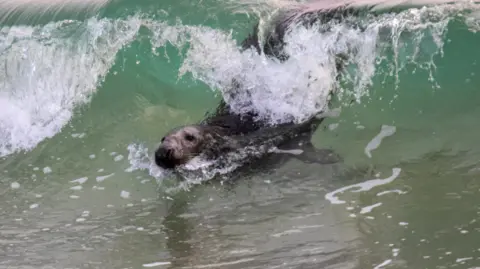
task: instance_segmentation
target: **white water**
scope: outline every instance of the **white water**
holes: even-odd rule
[[[40,142],[58,133],[72,117],[76,106],[87,103],[95,90],[114,62],[117,52],[125,45],[129,43],[134,39],[140,25],[136,18],[126,21],[115,21],[91,19],[84,23],[69,21],[49,24],[43,27],[29,27],[17,26],[0,28],[0,35],[0,93],[0,156],[4,156],[19,150],[31,150]]]
[[[448,23],[458,11],[464,9],[462,4],[408,10],[397,14],[387,14],[357,22],[366,29],[362,31],[343,23],[328,25],[330,30],[325,33],[319,33],[319,24],[308,29],[294,25],[285,38],[287,43],[285,50],[291,57],[285,62],[279,63],[277,60],[258,55],[250,50],[241,52],[229,33],[219,31],[204,27],[193,27],[180,25],[170,26],[154,24],[149,26],[156,35],[154,41],[155,47],[162,47],[169,43],[181,49],[188,43],[190,46],[179,72],[180,77],[188,74],[205,83],[213,89],[221,92],[226,101],[238,112],[255,111],[259,113],[261,118],[277,123],[292,121],[300,122],[327,109],[328,94],[334,89],[338,89],[337,94],[344,97],[352,96],[358,102],[367,95],[373,77],[379,75],[387,77],[394,76],[399,83],[398,73],[408,64],[414,64],[419,68],[429,71],[434,82],[433,72],[436,68],[433,62],[433,57],[442,53]],[[341,54],[348,55],[348,67],[342,74],[343,89],[336,79],[335,56]],[[243,87],[241,92],[235,92],[235,98],[231,97],[231,83],[234,79],[241,82]],[[386,70],[378,71],[377,66],[385,62],[389,65]],[[384,58],[384,53],[394,53],[394,60]],[[420,51],[420,47],[430,47],[430,51]],[[405,40],[405,34],[414,36]]]

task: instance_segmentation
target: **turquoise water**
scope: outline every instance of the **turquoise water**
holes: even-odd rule
[[[479,137],[478,78],[480,55],[476,45],[480,40],[474,6],[440,6],[421,9],[407,9],[373,18],[357,18],[367,32],[360,32],[345,24],[332,28],[337,37],[299,28],[291,34],[291,62],[281,64],[239,50],[239,44],[258,20],[258,6],[232,6],[230,2],[152,1],[113,1],[99,10],[23,14],[3,18],[0,30],[0,156],[0,189],[2,193],[0,207],[0,268],[402,268],[477,268],[479,261],[478,209]],[[341,164],[320,166],[293,160],[279,167],[247,175],[232,184],[210,181],[179,182],[154,166],[148,158],[164,133],[176,126],[201,120],[205,112],[214,108],[232,77],[240,76],[254,88],[254,108],[275,122],[288,117],[299,119],[314,112],[314,102],[325,102],[325,92],[334,85],[341,87],[333,107],[341,109],[340,116],[327,119],[312,140],[317,147],[334,149],[344,160]],[[351,63],[337,84],[333,78],[331,51],[342,52],[348,44]],[[307,86],[307,73],[319,79]],[[270,10],[264,7],[261,14],[264,20]]]

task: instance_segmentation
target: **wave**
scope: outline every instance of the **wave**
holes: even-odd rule
[[[134,40],[140,26],[139,19],[133,19],[125,21],[98,20],[93,18],[85,22],[67,21],[51,23],[41,27],[17,26],[0,28],[0,61],[4,64],[0,65],[0,105],[2,109],[0,116],[0,156],[5,156],[19,150],[31,150],[40,142],[58,133],[72,117],[74,109],[80,105],[88,103],[102,78],[106,75],[115,61],[116,53],[124,46]]]
[[[338,99],[349,101],[353,98],[359,103],[368,93],[374,76],[395,77],[398,84],[400,71],[409,63],[429,71],[433,75],[435,67],[433,56],[441,55],[448,24],[462,13],[464,22],[471,27],[477,27],[478,19],[466,11],[475,8],[470,4],[463,3],[412,9],[370,17],[353,18],[357,27],[347,23],[333,23],[306,28],[300,25],[293,27],[286,37],[288,43],[285,49],[291,56],[288,61],[281,63],[274,59],[257,54],[251,50],[241,51],[238,42],[230,31],[224,31],[205,26],[184,25],[180,21],[172,25],[165,22],[147,18],[144,13],[123,19],[93,18],[83,21],[66,20],[39,26],[13,26],[0,28],[0,59],[4,64],[0,66],[0,103],[3,108],[0,117],[0,156],[6,156],[14,152],[34,149],[38,143],[58,133],[71,119],[76,108],[89,102],[101,82],[114,64],[117,52],[138,38],[147,38],[153,47],[152,57],[161,57],[159,51],[168,45],[177,48],[182,57],[179,79],[190,77],[221,93],[236,111],[255,110],[264,118],[274,123],[289,121],[300,121],[325,109],[330,90],[334,87],[338,89]],[[342,72],[341,81],[336,80],[335,56],[339,54],[348,55],[348,67]],[[241,80],[245,87],[239,98],[232,99],[228,98],[232,79]],[[150,165],[144,166],[133,163],[139,169],[151,169]],[[320,32],[321,28],[327,26],[330,31]],[[263,30],[268,31],[268,24],[262,24]]]

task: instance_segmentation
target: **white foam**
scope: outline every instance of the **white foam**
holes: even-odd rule
[[[462,263],[468,260],[470,260],[474,258],[472,257],[466,257],[464,258],[457,258],[456,261],[458,263]]]
[[[83,133],[75,133],[70,135],[74,138],[82,138],[87,134]]]
[[[49,167],[45,167],[44,169],[43,167],[43,172],[44,174],[48,174],[52,172],[51,168]]]
[[[292,34],[296,37],[287,36],[287,38],[291,45],[287,50],[295,50],[294,56],[284,63],[258,55],[250,49],[241,53],[229,34],[207,29],[195,29],[187,28],[183,30],[194,38],[180,71],[180,75],[191,73],[193,77],[206,83],[213,88],[221,91],[224,98],[232,107],[236,111],[240,113],[253,110],[257,111],[262,119],[270,120],[273,124],[292,120],[300,122],[326,109],[326,101],[334,83],[335,70],[333,56],[323,49],[323,44],[313,45],[316,42],[333,42],[333,40],[314,31],[302,31]],[[230,82],[234,79],[241,82],[243,86],[241,91],[232,90]],[[307,46],[308,51],[299,51],[298,45],[309,43],[313,46]],[[297,37],[302,34],[304,38]]]
[[[333,123],[328,126],[328,127],[330,131],[332,131],[338,128],[339,124],[340,123]]]
[[[141,144],[131,144],[126,148],[129,152],[128,157],[129,162],[131,166],[125,170],[126,172],[130,172],[134,171],[138,169],[143,170],[148,170],[150,175],[157,179],[161,179],[166,174],[163,170],[156,166],[150,158],[150,156],[148,152],[148,148]]]
[[[280,153],[278,154],[284,153],[284,154],[301,155],[304,151],[301,149],[296,149],[284,150],[276,148],[274,148],[270,151],[274,153]]]
[[[169,265],[172,263],[170,262],[154,262],[152,263],[145,264],[141,265],[144,267],[148,267],[146,268],[161,266],[165,265]]]
[[[14,189],[19,189],[20,188],[20,184],[17,182],[12,182],[11,184],[11,188]]]
[[[106,179],[114,175],[114,173],[109,174],[104,176],[100,176],[96,177],[96,181],[98,182],[102,182]]]
[[[407,192],[395,189],[396,190],[389,190],[377,193],[377,196],[380,196],[391,193],[404,194],[408,193]]]
[[[121,197],[125,199],[128,199],[130,197],[130,193],[127,191],[122,190],[120,194]]]
[[[375,208],[382,205],[382,203],[378,203],[368,206],[366,206],[361,209],[360,214],[364,214],[369,213]]]
[[[365,154],[370,158],[372,157],[371,152],[373,150],[378,148],[384,138],[393,135],[396,131],[396,127],[394,126],[382,125],[380,133],[376,136],[369,142],[365,148]]]
[[[42,26],[16,26],[0,28],[0,63],[0,82],[0,106],[3,110],[0,114],[0,156],[4,156],[19,150],[30,150],[43,140],[53,136],[71,119],[74,108],[89,101],[91,95],[114,62],[116,54],[123,46],[133,40],[140,26],[140,20],[133,18],[115,21],[104,19],[91,18],[83,22],[78,22],[69,20],[49,23]],[[71,35],[65,33],[72,30],[79,34]]]
[[[73,183],[84,184],[88,179],[88,177],[81,177],[83,178],[79,178],[71,181],[69,181]]]
[[[195,268],[201,269],[206,268],[226,268],[226,266],[231,265],[254,261],[254,259],[252,258],[243,258],[245,259],[241,259],[235,260],[230,262],[216,263],[201,265],[195,265]]]
[[[398,168],[393,168],[392,171],[392,176],[389,177],[384,179],[375,179],[356,184],[351,185],[343,187],[332,192],[326,194],[325,197],[328,200],[333,204],[343,204],[346,202],[339,199],[335,195],[339,193],[342,193],[347,190],[356,188],[358,189],[351,192],[355,192],[366,191],[370,190],[375,187],[382,185],[388,184],[390,183],[398,177],[402,169]]]
[[[378,269],[383,268],[387,265],[391,263],[392,261],[393,260],[389,259],[387,260],[386,260],[380,264],[374,267],[374,269]]]

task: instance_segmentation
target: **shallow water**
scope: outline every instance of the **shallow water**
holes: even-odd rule
[[[293,60],[283,65],[241,52],[235,44],[249,33],[257,17],[234,13],[225,3],[181,1],[170,2],[143,1],[138,3],[119,1],[110,4],[90,15],[63,13],[53,23],[50,15],[8,18],[0,30],[0,99],[0,155],[0,193],[0,268],[476,268],[480,261],[478,239],[480,153],[478,119],[480,115],[478,84],[478,20],[461,7],[413,9],[364,21],[367,34],[339,27],[334,29],[339,36],[338,43],[313,31],[298,31],[291,35],[304,47],[292,45]],[[342,81],[343,95],[335,105],[341,108],[341,116],[327,119],[315,134],[313,142],[318,148],[333,148],[344,160],[334,165],[307,164],[294,159],[282,165],[248,174],[231,182],[210,181],[186,186],[153,166],[142,150],[150,154],[165,132],[174,127],[200,120],[206,111],[214,108],[230,78],[240,75],[257,90],[253,107],[275,122],[290,117],[299,119],[315,110],[314,100],[322,103],[326,90],[335,84],[326,48],[343,49],[342,43],[357,48],[348,79]],[[320,82],[313,86],[305,84],[305,75],[312,70]],[[320,69],[315,61],[306,62],[310,57],[324,64]]]

